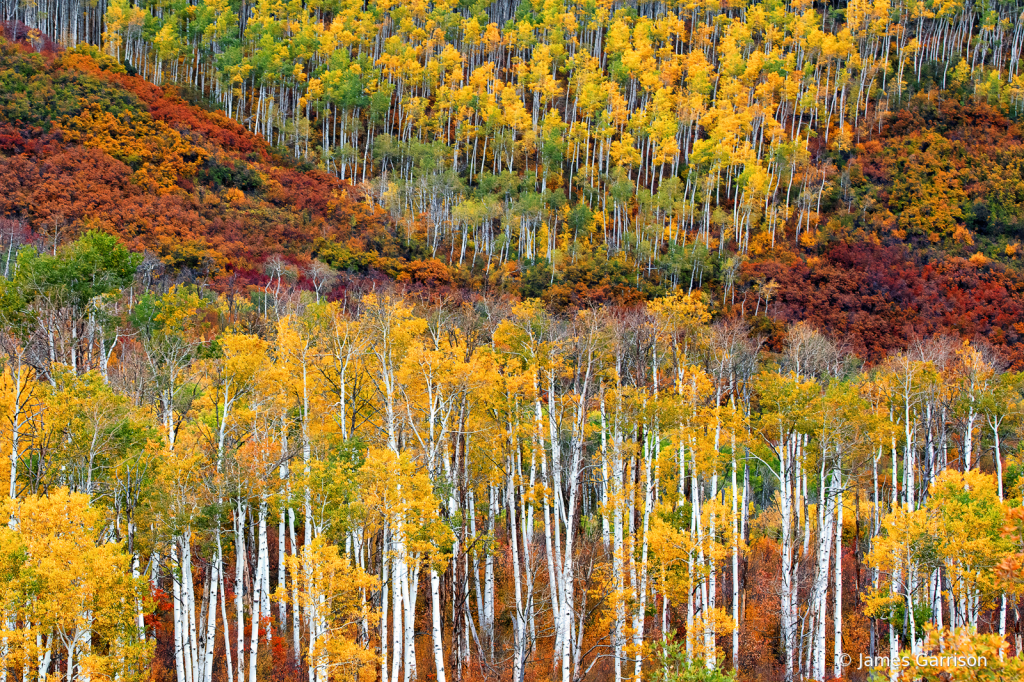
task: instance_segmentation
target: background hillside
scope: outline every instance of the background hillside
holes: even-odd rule
[[[115,234],[171,281],[201,281],[240,293],[280,275],[309,288],[308,268],[314,259],[353,278],[383,276],[414,285],[542,298],[556,310],[646,299],[679,289],[709,291],[716,315],[746,318],[778,348],[787,323],[807,319],[869,361],[933,333],[950,333],[994,344],[1014,363],[1024,362],[1020,333],[1021,132],[1014,120],[1018,94],[1013,42],[1008,76],[996,77],[1004,56],[994,47],[1009,18],[981,30],[967,60],[955,55],[948,33],[968,28],[969,9],[906,8],[888,32],[860,5],[831,10],[809,23],[814,8],[722,8],[696,10],[686,26],[657,8],[479,7],[338,7],[181,5],[154,12],[115,3],[105,8],[102,52],[92,18],[82,26],[50,25],[41,5],[15,12],[37,27],[8,22],[3,57],[2,212],[22,231],[52,245],[96,228]],[[909,44],[902,27],[916,17],[922,24]],[[78,48],[64,52],[42,30],[47,31]],[[902,56],[886,61],[894,37]]]

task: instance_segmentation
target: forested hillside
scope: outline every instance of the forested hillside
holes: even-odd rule
[[[1024,131],[1019,124],[1024,8],[1011,2],[665,3],[485,1],[458,3],[0,0],[0,348],[0,445],[11,463],[0,531],[0,679],[261,682],[268,680],[653,680],[697,682],[852,679],[1015,679],[1024,676],[1024,273]]]

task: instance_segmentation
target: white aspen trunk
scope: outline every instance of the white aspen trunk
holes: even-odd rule
[[[600,501],[601,509],[602,539],[606,550],[611,549],[611,530],[609,518],[609,472],[607,426],[604,389],[603,385],[600,394],[600,411],[601,419],[600,436],[601,470]]]
[[[392,567],[391,577],[392,587],[392,647],[391,682],[398,682],[401,669],[403,647],[402,602],[404,598],[401,578],[400,580],[399,541],[397,534],[392,535],[392,553],[390,559]]]
[[[843,662],[842,639],[843,617],[842,611],[843,603],[843,547],[842,543],[843,527],[843,491],[842,472],[837,467],[832,474],[836,485],[836,517],[837,515],[834,584],[833,630],[834,640],[834,650],[833,677],[838,678],[843,677]]]
[[[572,643],[572,622],[574,610],[575,567],[574,556],[574,520],[580,486],[579,482],[584,444],[584,426],[586,422],[588,385],[593,361],[593,355],[587,358],[586,374],[583,378],[576,406],[571,449],[571,463],[567,478],[570,487],[570,491],[565,522],[565,538],[560,585],[561,607],[560,637],[562,661],[562,682],[571,682]],[[556,500],[560,488],[559,477],[556,477]],[[559,514],[562,505],[558,502]]]
[[[541,474],[544,485],[544,490],[542,502],[542,512],[545,540],[545,557],[547,569],[553,622],[556,633],[556,640],[553,647],[552,660],[552,667],[556,667],[560,649],[560,643],[557,638],[560,609],[558,586],[558,572],[555,565],[554,552],[554,543],[558,542],[557,538],[552,538],[552,525],[550,500],[547,492],[550,488],[547,465],[547,455],[544,445],[544,439],[543,416],[538,383],[538,373],[534,373],[534,390],[537,397],[535,404],[535,415],[537,435],[537,448],[541,463]],[[551,444],[554,453],[555,444]],[[549,408],[551,403],[549,399]]]
[[[185,621],[187,628],[185,653],[186,657],[186,665],[190,671],[190,676],[186,676],[187,682],[199,682],[199,669],[197,627],[196,621],[194,583],[192,568],[190,541],[191,529],[187,527],[181,538],[182,548],[182,592]]]
[[[77,632],[74,633],[74,638],[67,640],[67,643],[65,647],[66,655],[66,673],[65,678],[66,682],[74,682],[75,663],[75,658],[76,648],[75,643],[77,640]]]
[[[430,571],[431,588],[432,622],[433,654],[437,682],[446,682],[442,637],[441,604],[439,589],[439,577],[437,571],[431,566]]]
[[[139,641],[143,643],[146,641],[144,613],[142,599],[137,597],[136,602],[136,615],[135,622],[138,633]],[[137,552],[133,554],[132,563],[132,573],[133,579],[137,580],[141,579],[139,554]],[[3,638],[0,648],[0,665],[2,665],[3,657],[7,655],[7,638]],[[0,675],[0,682],[5,682],[6,669]]]
[[[308,480],[310,472],[310,465],[312,448],[309,427],[309,407],[308,380],[305,353],[302,357],[301,373],[302,377],[302,418],[300,432],[305,479]],[[304,546],[309,546],[313,539],[311,493],[308,484],[304,484],[304,505],[303,509],[304,523]]]
[[[731,502],[733,545],[732,550],[732,616],[733,620],[732,635],[732,666],[734,670],[739,670],[739,624],[740,620],[739,605],[739,553],[740,535],[738,505],[736,446],[735,432],[731,436],[732,458],[732,467],[731,476],[732,498]]]
[[[782,638],[784,653],[784,682],[794,682],[794,657],[795,621],[792,612],[794,585],[792,571],[793,548],[792,531],[792,509],[791,466],[790,462],[792,435],[778,451],[780,458],[780,504],[782,540],[781,552],[782,556],[781,576],[782,582],[780,593]]]
[[[494,630],[495,608],[494,600],[495,592],[494,557],[489,551],[485,559],[484,580],[484,617],[483,628],[489,655],[494,656]],[[496,495],[492,486],[488,486],[488,531],[491,537],[494,537],[495,529],[495,523],[497,512],[495,499]]]
[[[999,422],[997,421],[992,425],[992,429],[994,438],[994,456],[996,467],[998,496],[1001,502],[1003,501],[1003,474],[1001,458],[1001,452],[999,432]],[[1008,604],[1007,593],[1001,595],[999,615],[999,633],[1000,639],[1005,640],[1006,634],[1006,623]],[[1001,662],[1004,658],[1004,652],[1000,648],[999,655]],[[1015,652],[1019,655],[1020,651]]]
[[[462,573],[459,588],[459,597],[462,601],[463,606],[460,626],[462,630],[456,643],[457,648],[457,661],[455,675],[455,679],[459,682],[463,681],[464,671],[470,662],[471,650],[471,629],[475,629],[472,612],[468,605],[470,600],[470,584],[469,577],[470,563],[468,553],[464,551],[462,555],[461,567]],[[453,616],[453,630],[456,624],[454,620],[458,613],[456,608]]]
[[[388,646],[387,642],[388,630],[388,554],[387,527],[384,531],[384,544],[381,555],[381,599],[379,607],[380,619],[379,623],[380,657],[380,681],[388,682]]]
[[[622,595],[624,588],[623,566],[624,550],[623,511],[623,481],[622,438],[620,424],[620,412],[617,405],[613,435],[612,458],[612,496],[613,553],[612,557],[613,585],[617,596],[615,600],[615,616],[613,637],[615,682],[621,682],[625,642],[625,603]],[[617,401],[622,399],[617,395]]]
[[[417,679],[417,665],[415,649],[415,634],[414,630],[416,597],[418,593],[419,564],[416,560],[416,567],[410,580],[409,573],[409,563],[407,549],[403,541],[402,547],[401,562],[402,569],[404,612],[404,658],[405,678],[406,682]]]
[[[279,515],[277,538],[278,551],[277,574],[277,590],[287,591],[287,585],[285,560],[287,555],[286,540],[286,509],[282,506]],[[283,481],[287,481],[288,477],[287,414],[283,414],[281,432],[281,453],[282,463],[279,468],[279,478]],[[281,629],[282,636],[287,636],[288,600],[280,599],[278,613],[279,621],[278,625]],[[286,484],[287,489],[290,498],[290,484]]]
[[[1001,601],[999,617],[999,635],[1001,640],[1005,640],[1006,632],[1007,599],[1007,597],[1005,593],[1001,595]],[[1000,661],[1004,660],[1004,653],[1003,649],[1000,649],[999,653]]]
[[[889,666],[889,674],[890,682],[898,682],[900,669],[899,664],[899,649],[895,626],[890,625],[888,629],[889,633],[889,647],[890,651]],[[894,594],[896,592],[899,580],[899,573],[894,573],[892,580],[891,587]]]
[[[973,428],[977,415],[974,405],[974,398],[973,393],[971,393],[967,416],[965,421],[963,454],[964,456],[964,471],[970,470],[972,466],[973,444]]]
[[[184,650],[184,632],[182,612],[182,593],[180,577],[180,566],[178,559],[177,541],[172,541],[171,546],[172,603],[172,612],[176,678],[177,682],[186,682],[186,666]]]
[[[696,570],[699,577],[699,583],[697,587],[697,597],[699,601],[701,614],[704,620],[701,636],[701,643],[706,666],[709,660],[708,650],[709,644],[713,646],[708,622],[710,618],[709,610],[708,587],[706,564],[705,545],[706,536],[704,532],[701,506],[702,491],[701,487],[697,487],[694,492],[692,501],[693,511],[693,525],[695,532],[697,550],[696,561]],[[692,461],[694,473],[697,471],[697,460]],[[696,456],[696,449],[692,449],[695,458]]]
[[[259,534],[257,555],[256,574],[252,579],[253,592],[250,618],[251,622],[249,656],[248,660],[249,682],[257,682],[257,660],[259,645],[259,638],[260,622],[263,611],[263,605],[266,597],[264,593],[265,581],[264,575],[267,571],[268,558],[267,554],[266,531],[267,503],[264,499],[259,504],[257,525]]]
[[[474,549],[472,560],[473,585],[474,589],[477,614],[477,618],[482,627],[484,622],[483,591],[481,587],[479,560],[479,552]],[[470,489],[467,494],[467,501],[470,529],[470,537],[474,539],[477,537],[476,520],[476,507],[475,496]]]
[[[10,654],[9,641],[9,637],[4,637],[0,639],[0,682],[8,682],[8,674],[7,670],[8,658]],[[9,630],[13,630],[14,624],[9,616],[5,615],[4,620],[5,629]]]
[[[22,413],[23,409],[22,394],[25,389],[23,383],[25,379],[20,364],[16,366],[12,365],[10,372],[14,381],[13,393],[12,412],[10,420],[11,428],[10,470],[9,487],[9,499],[15,499],[17,494],[17,467],[20,456],[19,447],[19,440],[23,422]]]
[[[246,550],[244,528],[245,517],[244,502],[239,498],[235,514],[235,531],[236,535],[235,544],[235,577],[234,584],[236,620],[236,652],[238,676],[238,682],[243,682],[246,673],[244,635],[245,628],[244,611],[244,573],[246,561]]]
[[[226,575],[222,565],[219,572],[221,579],[221,588],[223,596],[220,601],[220,606],[221,618],[224,630],[224,638],[227,678],[228,682],[234,682],[234,669],[231,650],[230,631],[226,601],[227,603]],[[219,532],[217,538],[217,554],[223,559],[223,550]]]
[[[687,632],[686,637],[687,659],[692,661],[694,654],[694,637],[696,610],[696,603],[700,593],[695,588],[695,580],[696,558],[692,547],[688,553],[687,565],[688,570]],[[700,482],[695,467],[691,475],[691,505],[690,538],[699,543],[700,514],[699,510],[700,500]]]
[[[291,575],[292,629],[292,641],[293,655],[296,661],[301,660],[301,620],[299,600],[299,591],[300,571],[296,571]],[[299,556],[296,544],[295,519],[294,509],[288,508],[288,528],[291,557]]]
[[[268,516],[267,503],[262,501],[258,528],[259,536],[259,554],[263,557],[260,574],[260,604],[259,615],[260,619],[269,619],[271,615],[269,563]],[[270,641],[272,634],[272,629],[268,627],[266,633],[266,640]]]
[[[220,553],[219,537],[210,569],[209,592],[209,603],[207,609],[207,618],[206,631],[203,646],[203,659],[201,681],[206,682],[212,681],[212,676],[216,635],[216,628],[218,593],[221,581],[220,576],[222,561]]]
[[[521,575],[519,559],[518,533],[517,528],[514,489],[514,463],[515,459],[514,455],[509,457],[508,465],[509,469],[506,497],[509,516],[509,539],[512,556],[515,603],[515,612],[513,618],[514,651],[513,658],[513,682],[521,682],[523,673],[523,657],[525,646]],[[514,430],[510,424],[509,432],[514,434]]]
[[[717,565],[714,553],[709,551],[706,557],[707,583],[705,608],[707,616],[704,625],[704,633],[706,657],[706,667],[710,670],[717,667],[717,656],[716,651],[714,622],[712,618],[715,614],[717,593]],[[717,536],[716,525],[717,519],[714,508],[712,506],[709,510],[709,525],[707,539],[709,550],[711,549]],[[717,481],[718,475],[716,471],[712,475],[710,501],[718,498]]]
[[[530,635],[525,648],[532,650],[533,644],[536,640],[536,632],[534,594],[533,552],[534,518],[534,503],[526,501],[526,492],[521,484],[519,488],[523,501],[521,508],[521,523],[523,555],[525,570],[526,590],[527,590],[525,603]],[[531,455],[529,487],[530,491],[534,490],[536,485],[536,466],[535,455]]]
[[[1004,483],[1003,466],[1001,455],[1001,448],[999,424],[1001,420],[995,422],[992,428],[994,443],[994,459],[996,467],[997,483],[997,489],[1000,500],[1003,500],[1004,493],[1003,488]]]
[[[803,527],[803,544],[802,553],[797,557],[797,561],[808,555],[810,546],[811,526],[808,509],[808,486],[806,470],[803,468],[799,450],[795,460],[796,466],[796,509],[797,523]]]
[[[833,545],[833,497],[824,485],[824,476],[821,480],[822,498],[819,503],[819,522],[815,577],[811,592],[810,605],[813,618],[812,629],[811,657],[812,661],[811,672],[812,680],[824,681],[826,652],[827,594],[831,553]]]
[[[638,605],[634,615],[633,630],[633,643],[637,651],[634,663],[634,679],[638,682],[642,680],[641,676],[643,659],[640,647],[643,641],[645,626],[645,616],[647,597],[648,531],[653,500],[652,463],[653,453],[652,434],[645,432],[643,447],[644,473],[644,508],[641,532],[641,559],[638,580]],[[658,438],[654,433],[653,438]]]

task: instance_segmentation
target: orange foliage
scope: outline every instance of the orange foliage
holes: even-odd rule
[[[183,100],[174,86],[159,87],[139,76],[133,76],[105,68],[88,55],[79,53],[66,53],[59,62],[62,68],[84,72],[118,86],[138,97],[147,107],[152,117],[181,132],[189,131],[200,135],[216,145],[246,153],[255,152],[263,162],[270,160],[265,141],[248,130],[242,125],[218,111],[207,111],[190,105]]]
[[[126,111],[118,117],[91,105],[82,114],[62,122],[67,141],[98,149],[126,163],[135,171],[131,180],[147,191],[159,194],[166,194],[176,190],[178,178],[192,177],[208,156],[208,151],[189,143],[177,131],[145,114],[135,115]]]
[[[85,218],[96,217],[116,209],[126,198],[140,190],[130,184],[131,170],[123,163],[96,149],[76,147],[42,159],[20,156],[0,158],[0,211],[7,215],[16,215],[27,218],[33,229],[40,232],[56,229],[66,230],[60,237],[72,238],[80,232],[78,225]]]

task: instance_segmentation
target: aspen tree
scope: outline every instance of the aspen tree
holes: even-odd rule
[[[763,412],[754,428],[761,442],[776,462],[771,470],[778,481],[782,529],[781,555],[782,567],[780,599],[784,670],[787,682],[800,673],[796,668],[797,606],[796,573],[797,567],[794,563],[794,500],[797,496],[795,472],[804,456],[802,435],[809,431],[808,419],[812,419],[817,390],[814,382],[801,380],[794,375],[784,376],[774,372],[762,372],[757,378],[755,387],[760,397]]]
[[[58,672],[67,680],[87,680],[102,677],[133,677],[143,673],[153,645],[141,640],[135,630],[134,601],[143,596],[144,582],[132,577],[129,556],[118,543],[99,542],[105,525],[102,510],[89,504],[87,495],[56,487],[48,496],[29,495],[4,502],[4,515],[8,520],[0,531],[0,540],[7,555],[17,558],[17,563],[5,568],[1,589],[10,602],[19,604],[17,618],[28,625],[7,634],[6,656],[37,658],[38,669],[44,677],[55,659],[62,659],[63,669]],[[89,646],[94,637],[106,640],[109,646],[102,650]]]
[[[315,626],[315,636],[311,635],[306,655],[312,680],[322,682],[329,680],[355,680],[373,673],[375,663],[373,655],[360,645],[356,636],[357,624],[363,617],[366,606],[361,597],[362,590],[374,588],[375,579],[354,567],[339,553],[336,545],[326,543],[323,536],[318,536],[309,545],[304,545],[297,556],[289,556],[286,560],[287,569],[294,575],[313,576],[309,581],[301,581],[302,585],[299,589],[299,603],[304,612],[318,615],[320,623]],[[291,602],[292,596],[282,587],[275,594],[275,598]]]

